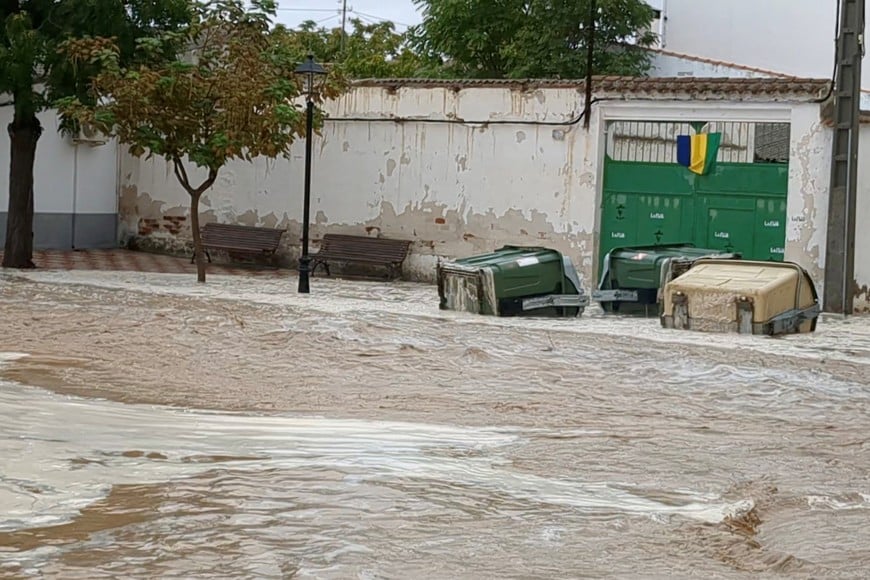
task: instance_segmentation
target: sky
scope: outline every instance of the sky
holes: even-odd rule
[[[419,23],[420,17],[415,8],[412,0],[347,0],[348,19],[357,18],[369,23],[384,20],[389,20],[396,23],[397,30],[404,31],[407,26]],[[306,20],[312,20],[327,28],[339,26],[342,0],[279,0],[278,21],[289,26],[295,26]]]
[[[403,31],[407,26],[416,24],[420,22],[420,16],[416,9],[412,0],[347,0],[348,19],[355,17],[370,23],[385,20],[393,21],[399,31]],[[288,26],[293,27],[306,20],[313,20],[328,28],[339,26],[342,0],[279,0],[279,8],[278,21]],[[649,0],[649,4],[656,8],[661,8],[662,0]]]

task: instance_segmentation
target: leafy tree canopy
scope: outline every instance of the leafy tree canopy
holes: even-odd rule
[[[427,71],[430,76],[443,76],[477,78],[581,78],[586,75],[586,52],[590,2],[597,1],[593,74],[642,75],[649,69],[649,58],[646,52],[636,48],[650,45],[656,38],[648,29],[653,17],[652,9],[642,0],[414,0],[424,15],[422,23],[409,31],[411,45],[426,58],[443,62],[441,67]]]
[[[171,30],[187,22],[190,17],[190,3],[185,0],[11,0],[0,3],[0,93],[12,95],[17,116],[21,118],[34,114],[51,106],[54,99],[75,95],[83,99],[87,98],[88,78],[93,69],[86,66],[75,67],[58,49],[62,44],[72,38],[99,37],[115,37],[119,58],[124,61],[134,58],[137,39],[162,31]]]
[[[300,105],[293,100],[300,95],[300,81],[293,72],[301,57],[269,26],[274,4],[268,0],[254,1],[254,9],[246,9],[242,0],[222,0],[200,5],[197,19],[181,32],[138,39],[138,48],[147,56],[134,67],[120,66],[118,44],[112,39],[85,39],[67,42],[64,49],[74,63],[99,67],[101,72],[92,79],[90,104],[76,97],[61,99],[58,103],[67,128],[86,123],[119,137],[135,155],[156,155],[175,163],[187,156],[195,165],[208,170],[218,170],[230,160],[238,158],[249,160],[260,155],[272,157],[288,154],[290,146],[305,125]],[[179,44],[179,35],[188,49],[169,59],[165,58],[165,46]],[[328,82],[318,94],[319,98],[335,96],[341,88],[334,82]]]
[[[293,142],[305,129],[305,117],[299,102],[301,83],[294,73],[300,55],[287,43],[283,32],[270,26],[276,5],[270,0],[254,0],[250,9],[243,0],[220,0],[198,5],[193,23],[181,31],[138,39],[138,49],[145,55],[137,66],[123,67],[119,61],[120,48],[113,39],[86,39],[67,42],[63,49],[75,65],[96,66],[100,71],[93,79],[88,103],[73,96],[58,102],[67,129],[85,123],[118,137],[134,155],[160,156],[170,162],[179,181],[191,197],[191,220],[200,282],[205,280],[197,206],[201,195],[213,185],[221,168],[232,159],[251,160],[258,156],[288,156]],[[337,96],[342,86],[329,77],[317,95],[319,99]],[[187,171],[186,158],[201,169],[199,182]],[[182,45],[188,49],[166,59],[167,48]]]
[[[303,53],[310,51],[322,62],[330,63],[345,76],[351,78],[395,78],[412,77],[421,74],[424,68],[424,61],[408,46],[406,34],[396,32],[393,22],[366,23],[358,19],[351,19],[351,28],[342,44],[342,28],[329,28],[319,27],[312,21],[303,22],[297,29],[284,30],[288,43],[296,52]]]
[[[3,267],[32,268],[34,200],[33,173],[37,145],[43,129],[36,114],[50,107],[54,99],[75,96],[84,101],[88,100],[88,80],[95,68],[85,63],[75,66],[59,53],[60,46],[69,39],[96,36],[115,38],[119,61],[126,62],[135,56],[135,39],[162,31],[171,30],[188,21],[191,8],[187,0],[4,0],[0,5],[0,92],[7,101],[2,104],[14,106],[13,119],[6,129],[10,138],[9,195]]]

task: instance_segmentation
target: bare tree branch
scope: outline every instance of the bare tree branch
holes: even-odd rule
[[[195,191],[191,186],[189,182],[187,173],[183,163],[178,157],[173,157],[174,172],[177,178],[184,188],[190,195],[194,195]]]
[[[216,180],[218,173],[217,169],[210,168],[207,179],[195,190],[195,195],[200,195],[210,188]]]

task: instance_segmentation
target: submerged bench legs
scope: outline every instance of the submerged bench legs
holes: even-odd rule
[[[212,261],[209,253],[208,250],[204,250],[204,252],[206,256],[209,263]],[[192,265],[195,261],[196,255],[196,251],[194,249],[194,251],[191,258],[191,263]]]

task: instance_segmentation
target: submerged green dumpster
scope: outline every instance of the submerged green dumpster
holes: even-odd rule
[[[658,315],[661,290],[672,279],[687,271],[697,259],[713,257],[723,259],[740,258],[739,254],[727,253],[711,249],[697,248],[690,244],[675,244],[616,248],[610,251],[605,258],[599,288],[591,294],[594,301],[598,301],[606,312],[627,314]]]
[[[437,275],[440,308],[500,316],[580,316],[589,301],[583,290],[577,273],[569,258],[554,250],[541,247],[506,246],[491,253],[438,264]]]

